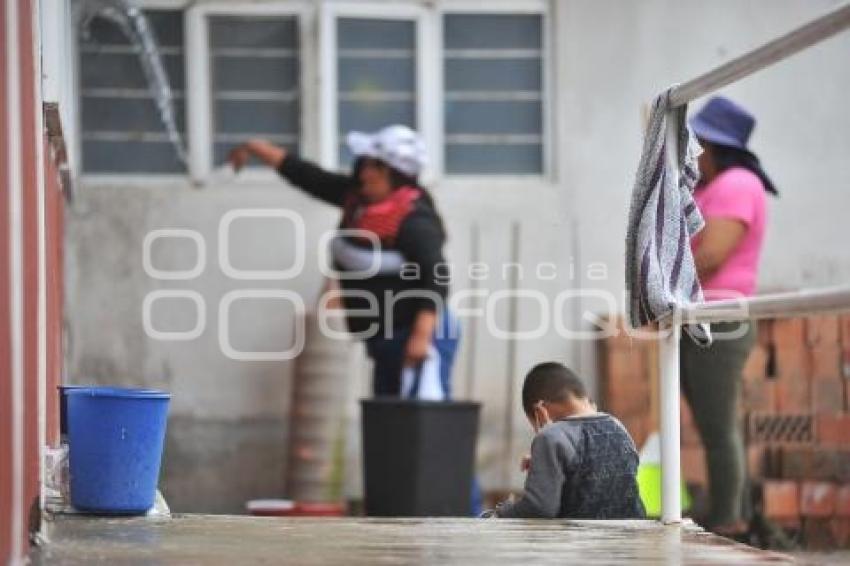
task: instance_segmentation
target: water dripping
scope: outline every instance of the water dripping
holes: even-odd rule
[[[154,33],[144,12],[131,0],[75,0],[76,19],[83,37],[87,38],[90,34],[89,26],[94,19],[103,18],[117,25],[133,47],[138,57],[161,121],[180,161],[187,164],[187,153],[183,138],[177,126],[174,108],[173,95]]]

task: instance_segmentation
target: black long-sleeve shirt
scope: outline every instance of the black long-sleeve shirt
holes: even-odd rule
[[[347,321],[350,332],[360,333],[375,329],[381,336],[388,329],[410,328],[421,309],[436,310],[445,302],[448,290],[448,272],[442,249],[445,242],[445,235],[441,221],[431,199],[423,189],[423,196],[415,201],[411,210],[404,218],[392,243],[384,245],[383,250],[396,250],[401,253],[410,268],[396,274],[379,274],[366,279],[342,279],[340,283],[343,290],[370,295],[369,299],[362,296],[343,296],[343,304],[347,311]],[[359,189],[359,181],[351,176],[329,172],[308,161],[288,154],[277,171],[289,182],[322,201],[342,208],[351,194]],[[335,265],[336,270],[345,271],[341,265]]]

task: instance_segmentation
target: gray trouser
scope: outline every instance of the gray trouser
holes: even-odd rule
[[[716,341],[708,348],[701,348],[686,336],[681,339],[681,379],[682,389],[692,411],[696,425],[706,451],[709,485],[710,509],[707,526],[732,524],[742,517],[742,502],[746,479],[746,462],[737,411],[738,398],[741,388],[742,370],[756,337],[755,324],[751,323],[716,323],[711,325]],[[742,324],[749,326],[742,336],[732,339],[724,339],[716,334],[734,332]]]

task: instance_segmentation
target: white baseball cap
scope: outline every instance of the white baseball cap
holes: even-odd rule
[[[420,135],[409,127],[402,125],[391,125],[373,133],[368,133],[353,131],[347,135],[347,144],[352,154],[357,157],[368,157],[380,160],[395,169],[412,177],[418,176],[427,163],[425,145]]]

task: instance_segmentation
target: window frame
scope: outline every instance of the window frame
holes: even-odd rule
[[[189,140],[189,175],[193,182],[204,183],[209,180],[219,166],[213,162],[214,149],[212,76],[210,67],[209,16],[286,16],[295,17],[298,31],[299,101],[300,110],[299,133],[299,145],[302,153],[310,153],[316,144],[310,125],[310,118],[315,112],[312,100],[308,93],[315,83],[314,58],[312,43],[307,36],[312,28],[311,19],[313,11],[309,3],[275,0],[247,3],[237,3],[220,0],[190,6],[185,12],[185,51],[187,58],[187,128]],[[276,178],[276,174],[265,167],[248,167],[230,182],[237,183],[253,183],[270,181]],[[190,55],[193,59],[191,66],[189,62]]]
[[[435,113],[440,101],[434,99],[435,90],[426,86],[435,82],[437,69],[432,57],[428,57],[428,53],[434,53],[436,48],[434,26],[433,9],[418,3],[389,4],[376,1],[353,2],[349,0],[325,2],[320,8],[319,47],[321,81],[319,123],[320,139],[319,160],[322,165],[334,170],[340,170],[344,164],[338,163],[340,138],[337,94],[338,83],[337,46],[336,23],[339,18],[413,21],[415,26],[415,46],[416,84],[415,89],[417,130],[423,138],[431,156],[435,153],[431,150],[440,142],[436,126],[439,116]],[[425,179],[440,169],[439,164],[432,159],[423,172]]]
[[[410,0],[391,2],[384,0],[329,0],[319,3],[308,0],[259,0],[248,2],[213,0],[197,3],[190,0],[138,0],[139,8],[183,11],[184,35],[187,168],[187,173],[101,173],[79,170],[82,181],[98,184],[130,183],[144,185],[210,181],[216,170],[213,163],[212,100],[208,23],[208,16],[220,15],[249,16],[295,16],[298,25],[300,121],[299,145],[302,155],[314,156],[320,164],[333,170],[342,168],[338,162],[339,145],[337,87],[336,20],[342,18],[413,20],[416,27],[416,107],[417,127],[428,149],[429,163],[422,175],[423,183],[464,187],[469,186],[508,187],[552,184],[557,173],[554,158],[556,151],[555,99],[553,93],[555,82],[553,42],[554,8],[550,0],[489,0],[485,4],[475,0],[436,0],[427,4]],[[491,173],[447,174],[444,168],[445,136],[444,117],[445,103],[443,77],[444,68],[443,22],[445,16],[457,13],[482,14],[534,14],[542,17],[542,82],[541,86],[543,169],[539,174],[511,174]],[[276,180],[276,174],[264,167],[249,167],[227,184],[264,184]],[[75,68],[74,98],[78,104],[81,99],[80,75]],[[80,55],[77,29],[73,33],[74,62],[77,67]],[[82,149],[82,123],[77,123],[72,135]]]
[[[478,185],[483,181],[499,185],[533,184],[539,184],[554,181],[553,157],[555,148],[554,130],[554,97],[553,93],[554,75],[552,43],[553,37],[551,30],[553,19],[551,4],[546,0],[489,0],[485,4],[474,0],[440,0],[435,7],[437,32],[438,68],[438,86],[440,143],[433,148],[433,153],[438,153],[441,164],[445,150],[445,128],[444,124],[445,92],[443,81],[444,73],[445,47],[443,43],[443,25],[445,16],[454,14],[541,15],[541,107],[542,122],[541,126],[542,168],[541,173],[525,174],[477,173],[447,173],[441,166],[440,175],[445,181],[454,185]]]
[[[73,81],[72,92],[74,99],[74,110],[76,114],[72,127],[73,144],[78,149],[73,156],[73,165],[81,181],[95,185],[113,185],[125,183],[129,180],[136,184],[152,185],[156,184],[181,182],[187,178],[187,173],[139,173],[91,172],[83,170],[83,125],[80,113],[82,108],[81,57],[79,28],[75,25],[70,35],[73,63]],[[185,17],[192,0],[137,0],[136,6],[143,10],[159,10],[184,12],[184,43],[183,47],[184,63],[188,54],[185,33]],[[190,154],[191,142],[188,107],[188,88],[183,91],[187,105],[185,135],[184,141],[187,151],[187,158]]]

